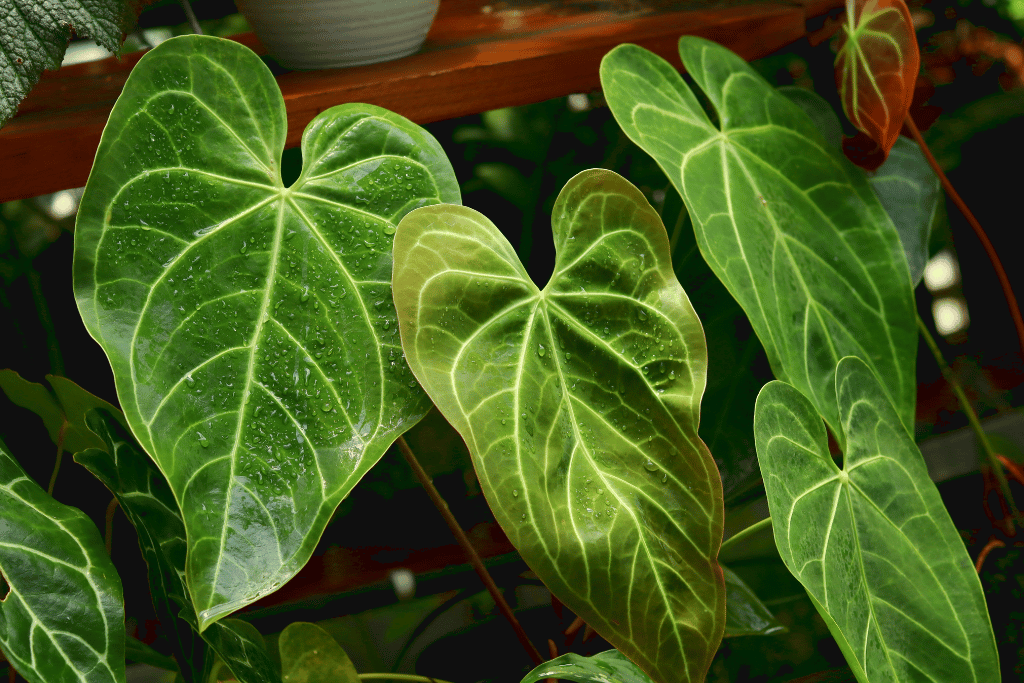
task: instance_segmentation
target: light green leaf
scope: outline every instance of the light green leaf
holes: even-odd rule
[[[618,650],[609,650],[590,657],[586,657],[572,653],[563,655],[539,665],[522,679],[521,683],[535,683],[550,678],[578,683],[650,683],[651,678]]]
[[[776,88],[777,92],[784,95],[791,101],[799,106],[808,116],[821,134],[829,148],[836,149],[842,149],[842,127],[839,117],[832,108],[828,101],[813,91],[803,87],[792,85],[794,86],[783,86]]]
[[[404,348],[416,376],[440,410],[468,444],[484,493],[496,518],[528,564],[560,600],[659,681],[702,681],[724,628],[724,583],[715,559],[721,542],[723,513],[721,482],[709,452],[697,436],[700,397],[705,385],[706,349],[700,323],[673,273],[667,235],[658,216],[635,187],[611,171],[593,169],[576,175],[557,196],[552,217],[556,257],[553,276],[542,291],[531,281],[508,241],[488,219],[467,207],[443,206],[420,209],[403,219],[396,238],[394,288]]]
[[[0,387],[12,402],[35,413],[42,419],[51,439],[56,443],[60,443],[63,429],[63,448],[72,454],[90,448],[104,448],[103,440],[86,426],[86,413],[96,407],[109,411],[119,423],[127,427],[123,414],[111,404],[83,389],[67,378],[51,375],[45,376],[54,391],[47,390],[44,385],[23,379],[14,370],[0,370]]]
[[[104,447],[75,454],[75,461],[84,466],[110,490],[137,531],[141,550],[147,565],[150,590],[156,614],[164,630],[185,681],[201,681],[204,667],[213,657],[203,641],[211,646],[241,683],[267,683],[271,680],[279,680],[275,672],[272,679],[265,678],[273,668],[268,655],[234,645],[239,638],[222,632],[230,627],[219,622],[213,624],[199,637],[196,618],[185,582],[186,550],[185,525],[166,479],[130,433],[121,426],[109,411],[93,410],[86,417],[89,428],[103,439]]]
[[[315,624],[303,622],[294,622],[284,629],[279,640],[279,647],[282,665],[282,678],[284,683],[359,683],[359,678],[355,668],[346,653],[332,636]]]
[[[0,12],[0,127],[13,115],[19,104],[37,82],[43,71],[59,69],[66,49],[73,33],[79,37],[89,37],[112,52],[119,53],[123,38],[131,29],[141,3],[127,0],[6,0]]]
[[[750,635],[759,635],[764,636],[777,634],[786,631],[785,627],[776,619],[748,585],[732,570],[723,565],[726,588],[727,607],[724,637],[732,637]]]
[[[886,160],[869,178],[869,182],[896,228],[908,262],[912,283],[916,287],[922,279],[925,266],[930,256],[929,249],[933,225],[944,218],[945,198],[940,182],[928,163],[921,149],[915,141],[902,136],[897,139]]]
[[[132,72],[106,126],[77,219],[74,270],[76,295],[83,320],[110,358],[122,407],[136,436],[164,474],[182,511],[188,539],[186,578],[201,628],[275,590],[304,566],[335,507],[396,438],[424,415],[430,404],[411,375],[402,356],[390,291],[392,233],[401,217],[417,206],[460,201],[454,174],[436,139],[404,118],[370,105],[344,104],[317,115],[303,134],[304,171],[292,187],[283,187],[279,170],[286,129],[285,105],[273,76],[254,53],[235,42],[202,35],[170,39],[145,55]]]
[[[18,672],[31,683],[121,683],[125,682],[125,633],[121,582],[95,526],[82,511],[60,504],[45,493],[22,469],[0,441],[0,573],[10,592],[0,599],[0,648]]]
[[[665,60],[635,45],[620,45],[601,62],[601,81],[612,112],[627,135],[656,159],[683,197],[693,221],[701,253],[746,312],[767,353],[776,376],[800,389],[839,434],[833,376],[839,359],[852,354],[862,358],[878,371],[904,425],[913,426],[916,386],[914,374],[917,340],[911,282],[898,237],[862,173],[854,173],[838,151],[830,148],[803,110],[773,89],[734,53],[709,41],[687,35],[679,41],[683,63],[714,108],[719,124],[713,124],[681,77]]]
[[[813,406],[794,388],[780,381],[767,384],[758,397],[755,415],[755,436],[777,543],[783,561],[833,623],[829,626],[855,669],[862,669],[861,681],[998,682],[998,657],[981,586],[964,545],[949,516],[910,434],[903,429],[877,378],[862,360],[848,356],[839,363],[836,376],[838,404],[847,445],[843,469],[836,467],[828,451],[826,431]]]

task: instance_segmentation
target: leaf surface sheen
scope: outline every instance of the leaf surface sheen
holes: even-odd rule
[[[24,472],[1,441],[0,444],[0,570],[10,593],[0,596],[0,648],[19,673],[32,683],[123,683],[125,679],[125,644],[123,596],[120,578],[106,553],[97,528],[82,511],[56,502]]]
[[[589,657],[585,657],[574,653],[568,653],[539,665],[522,679],[521,683],[537,683],[542,680],[554,678],[575,683],[650,683],[651,678],[618,650],[609,650]]]
[[[404,347],[414,372],[437,406],[466,442],[491,509],[519,552],[555,595],[658,681],[702,681],[722,636],[725,616],[724,580],[716,559],[722,536],[722,485],[709,452],[697,436],[700,397],[705,386],[706,348],[700,323],[672,271],[667,236],[659,218],[637,189],[613,172],[595,169],[577,174],[555,201],[552,223],[556,247],[555,273],[542,291],[535,287],[507,240],[489,220],[469,208],[446,206],[422,208],[403,219],[396,237],[394,289]]]
[[[914,374],[917,339],[910,279],[899,238],[862,173],[855,173],[837,150],[831,149],[802,109],[769,86],[751,67],[729,50],[704,39],[686,35],[679,40],[682,61],[719,116],[721,128],[713,124],[676,69],[656,55],[634,45],[621,45],[605,56],[601,68],[602,85],[613,114],[628,136],[657,160],[688,205],[702,255],[744,309],[765,349],[775,375],[806,394],[836,433],[841,434],[834,393],[834,371],[839,360],[848,354],[864,358],[883,378],[903,423],[912,428],[916,387]]]
[[[876,376],[859,358],[847,357],[840,362],[836,377],[838,402],[847,444],[843,470],[836,467],[829,453],[825,428],[811,404],[793,386],[777,381],[766,385],[756,401],[755,436],[777,543],[782,560],[811,596],[862,682],[998,682],[1000,677],[996,647],[981,586],[967,551],[929,475],[913,439],[902,427]]]
[[[845,113],[853,125],[868,135],[888,154],[899,136],[902,125],[911,104],[920,66],[920,54],[910,12],[904,0],[847,0],[847,21],[835,65],[836,82]]]
[[[409,372],[401,352],[389,285],[392,234],[400,218],[414,207],[461,199],[451,167],[435,139],[409,121],[375,106],[351,104],[328,109],[312,121],[302,137],[304,170],[293,186],[284,188],[278,171],[287,128],[284,102],[272,75],[255,54],[235,42],[202,36],[184,36],[161,43],[136,65],[108,121],[78,216],[74,270],[76,297],[86,326],[109,356],[123,408],[135,435],[166,476],[183,515],[188,539],[187,582],[201,628],[278,588],[305,563],[336,506],[396,438],[424,415],[430,404]]]
[[[203,665],[213,657],[203,641],[217,654],[240,683],[273,683],[280,680],[268,655],[257,646],[261,642],[239,631],[239,620],[224,620],[213,623],[201,635],[196,631],[198,623],[186,585],[185,574],[187,545],[184,521],[169,485],[163,475],[130,433],[121,426],[119,414],[100,409],[90,411],[85,417],[88,428],[102,439],[105,448],[93,448],[75,455],[74,460],[87,469],[109,489],[136,530],[142,554],[147,566],[147,576],[156,614],[186,682],[203,681]]]

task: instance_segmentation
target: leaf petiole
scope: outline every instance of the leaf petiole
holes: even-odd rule
[[[771,518],[770,516],[747,527],[726,539],[722,543],[719,553],[720,555],[730,548],[749,537],[759,532],[766,527],[771,525]]]

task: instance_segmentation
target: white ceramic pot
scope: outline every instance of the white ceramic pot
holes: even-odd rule
[[[300,70],[336,68],[374,63],[401,58],[419,50],[437,13],[439,0],[236,0],[237,7],[271,55],[285,68]]]

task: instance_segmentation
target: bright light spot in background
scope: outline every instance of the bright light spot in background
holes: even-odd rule
[[[155,47],[161,43],[173,37],[173,32],[168,28],[161,27],[157,28],[144,29],[142,32],[143,37],[151,46]]]
[[[55,220],[60,220],[68,217],[74,214],[78,208],[80,194],[69,190],[55,193],[52,195],[49,206],[47,210],[50,216]]]
[[[932,308],[934,321],[938,332],[944,336],[952,335],[967,328],[970,322],[966,303],[962,298],[944,297],[934,301]]]
[[[931,259],[925,267],[924,280],[927,288],[932,292],[943,290],[958,283],[960,279],[958,264],[952,253],[948,250],[943,250]]]
[[[412,598],[415,594],[415,576],[412,571],[406,568],[400,568],[389,571],[389,577],[399,600],[406,600]]]
[[[588,95],[577,93],[568,95],[567,99],[568,103],[568,107],[571,111],[578,112],[587,111],[590,107],[590,101]]]
[[[101,60],[113,55],[107,49],[90,40],[82,40],[80,41],[74,41],[69,44],[62,61],[62,66],[68,66],[76,64]]]

